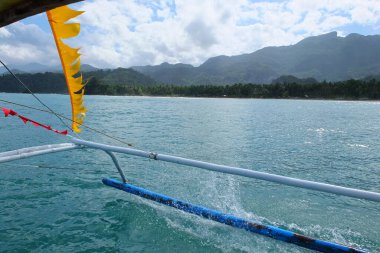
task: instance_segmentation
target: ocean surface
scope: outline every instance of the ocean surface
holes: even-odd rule
[[[140,149],[293,177],[380,192],[380,102],[235,99],[86,96],[88,113],[85,123],[108,134],[122,139]],[[312,252],[305,249],[219,224],[133,196],[102,184],[101,179],[105,177],[119,178],[116,169],[108,156],[101,151],[85,149],[53,154],[0,164],[0,252]],[[380,203],[316,192],[237,176],[225,175],[199,169],[117,154],[129,182],[133,184],[203,206],[300,233],[309,236],[380,253]],[[19,118],[0,115],[0,152],[29,146],[67,142],[68,138],[22,122]],[[0,106],[10,108],[25,116],[50,125],[63,131],[66,127],[52,115],[0,102]],[[59,113],[70,115],[71,111],[68,95],[38,95],[41,99]],[[27,105],[40,107],[30,95],[1,93],[0,98]],[[83,128],[80,138],[117,145],[123,144]]]

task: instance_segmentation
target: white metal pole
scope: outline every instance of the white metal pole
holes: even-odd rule
[[[158,154],[135,149],[102,144],[73,138],[72,142],[78,145],[88,146],[87,147],[132,155],[179,164],[219,172],[253,178],[277,183],[292,186],[330,193],[357,198],[380,202],[380,193],[350,188],[312,181],[305,180],[283,176],[262,172],[240,168],[216,164],[194,160],[168,155]]]
[[[57,152],[65,151],[77,148],[79,148],[80,147],[72,143],[62,143],[60,144],[53,144],[40,146],[32,147],[25,148],[11,151],[0,153],[0,163],[5,162],[21,159],[30,157],[40,155]]]

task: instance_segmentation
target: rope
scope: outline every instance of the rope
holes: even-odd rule
[[[62,120],[62,118],[78,124],[79,124],[79,123],[72,119],[68,118],[63,115],[59,114],[55,112],[48,106],[39,99],[27,86],[27,85],[22,82],[7,66],[4,62],[0,60],[0,62],[6,69],[23,87],[41,104],[49,110],[45,110],[36,108],[29,106],[19,104],[5,100],[0,99],[0,101],[6,102],[7,103],[12,104],[31,109],[55,115],[65,126],[69,129],[79,138],[79,136],[75,133],[71,127],[66,124],[67,123]],[[89,129],[90,130],[97,133],[112,139],[129,146],[133,146],[131,144],[119,139],[107,134],[104,132],[93,128],[88,126],[89,125],[80,124],[82,126]]]
[[[54,114],[67,128],[74,132],[72,128],[65,123],[52,109],[38,98],[28,87],[28,86],[21,81],[7,66],[5,63],[0,60],[0,62],[6,69],[16,80],[17,81],[33,96],[36,100],[50,111],[50,113]]]
[[[6,103],[15,105],[26,108],[34,110],[51,114],[55,114],[57,117],[62,118],[76,123],[78,123],[73,120],[63,115],[57,113],[53,113],[50,111],[29,106],[17,103],[2,99],[0,99],[0,101]],[[92,131],[107,137],[111,139],[115,140],[128,146],[133,146],[133,145],[120,139],[107,134],[104,131],[98,130],[94,128],[84,124],[80,125]]]
[[[23,164],[15,163],[5,162],[4,164],[3,162],[1,166],[16,167],[27,167],[31,168],[46,169],[51,169],[68,170],[74,170],[78,168],[74,167],[62,167],[56,166],[42,165],[34,164],[36,165],[30,164]]]

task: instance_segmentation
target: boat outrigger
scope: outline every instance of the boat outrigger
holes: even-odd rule
[[[380,193],[373,192],[349,188],[328,184],[288,177],[245,169],[211,163],[174,156],[162,154],[124,147],[107,145],[75,138],[71,138],[70,143],[55,144],[32,147],[0,153],[0,163],[46,154],[65,151],[75,149],[89,148],[104,151],[110,156],[121,177],[121,181],[109,178],[105,178],[101,181],[106,185],[133,194],[137,196],[169,206],[192,214],[237,228],[296,245],[306,248],[322,252],[365,252],[365,251],[334,243],[316,239],[305,236],[280,228],[241,218],[187,202],[142,188],[129,184],[117,159],[114,153],[119,153],[146,158],[158,161],[163,161],[227,174],[231,174],[261,180],[318,191],[326,192],[345,196],[373,201],[380,202]]]
[[[182,165],[208,170],[216,172],[272,182],[274,183],[297,187],[371,201],[380,202],[380,193],[344,187],[328,184],[261,172],[247,169],[221,165],[174,156],[139,150],[131,147],[111,146],[68,136],[69,142],[65,143],[31,147],[0,153],[0,163],[22,159],[35,156],[77,149],[93,149],[106,152],[111,158],[121,178],[121,182],[115,179],[107,178],[102,179],[104,184],[129,193],[176,209],[253,233],[258,234],[281,241],[297,245],[305,248],[322,252],[365,252],[364,250],[312,238],[270,225],[237,217],[231,214],[227,214],[145,189],[128,183],[128,179],[125,174],[114,153],[118,153]],[[67,30],[65,26],[67,20],[81,13],[65,7],[60,8],[49,11],[48,15],[60,54],[72,101],[73,114],[71,131],[79,132],[79,126],[83,125],[83,120],[85,109],[82,104],[83,100],[84,87],[81,76],[79,79],[73,77],[79,70],[79,55],[78,50],[69,48],[61,42],[61,38],[68,38],[78,33],[78,27],[74,24]],[[4,1],[0,6],[0,27],[30,15],[76,1],[24,1]],[[25,122],[31,122],[35,125],[60,134],[67,135],[66,131],[59,131],[18,114],[11,110],[2,108],[6,116],[10,115],[19,117]],[[49,111],[61,119],[61,115],[55,114],[49,107]]]

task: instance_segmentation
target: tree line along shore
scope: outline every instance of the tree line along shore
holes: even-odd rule
[[[137,79],[135,78],[131,81],[121,81],[117,78],[102,78],[98,76],[94,76],[88,75],[85,88],[85,95],[109,95],[154,96],[208,97],[251,98],[291,98],[314,99],[336,99],[359,100],[380,100],[380,79],[376,78],[369,78],[358,80],[351,80],[335,82],[318,82],[314,79],[287,79],[277,83],[267,84],[245,84],[239,83],[231,85],[194,85],[190,86],[168,85],[148,82],[150,80]],[[28,85],[31,90],[36,93],[56,93],[63,94],[67,93],[67,89],[63,75],[59,73],[48,73],[30,74],[19,74],[21,80]],[[8,75],[0,76],[0,92],[19,93],[24,93],[27,91],[16,82],[12,76]],[[309,80],[303,83],[302,80]]]
[[[292,98],[315,99],[336,99],[359,100],[380,100],[380,82],[374,79],[368,80],[350,80],[338,82],[325,82],[309,84],[289,83],[263,84],[239,84],[221,86],[207,85],[181,86],[171,85],[140,86],[112,85],[102,84],[94,79],[88,83],[86,90],[86,94],[93,95],[119,95],[148,96],[170,96],[193,97],[211,97],[250,98]]]

